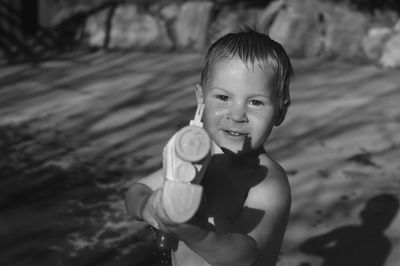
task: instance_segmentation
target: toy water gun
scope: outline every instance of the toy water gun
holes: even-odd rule
[[[201,202],[203,187],[199,185],[206,169],[211,153],[211,141],[201,122],[204,109],[204,103],[198,103],[194,119],[190,121],[189,125],[184,127],[174,134],[163,149],[163,175],[164,179],[162,201],[165,212],[172,221],[178,223],[183,223],[192,218],[199,208]],[[159,232],[157,238],[157,245],[159,249],[170,249],[169,244],[171,240],[168,235]]]

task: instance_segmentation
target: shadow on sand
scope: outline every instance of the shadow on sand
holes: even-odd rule
[[[397,198],[390,194],[380,194],[368,200],[364,208],[360,213],[360,216],[362,221],[361,225],[348,225],[337,228],[325,234],[311,238],[305,242],[300,246],[300,250],[305,253],[322,257],[324,259],[323,266],[353,266],[357,265],[370,266],[382,266],[390,253],[391,249],[391,244],[388,238],[384,234],[384,230],[387,229],[396,215],[399,207],[399,203]],[[308,263],[304,263],[301,265],[308,265]]]

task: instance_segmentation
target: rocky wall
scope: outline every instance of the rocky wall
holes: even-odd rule
[[[222,5],[217,1],[155,1],[151,4],[145,5],[139,1],[113,1],[92,0],[84,4],[68,5],[53,13],[49,19],[51,26],[55,26],[72,20],[77,17],[83,18],[79,38],[90,46],[99,48],[116,49],[148,49],[190,51],[204,52],[210,44],[225,33],[238,31],[245,25],[268,34],[283,45],[290,56],[297,57],[333,56],[348,59],[354,59],[372,62],[387,67],[400,67],[400,22],[395,25],[397,17],[376,23],[376,17],[354,10],[343,4],[333,4],[329,2],[320,0],[274,0],[264,7],[249,7],[242,5]]]

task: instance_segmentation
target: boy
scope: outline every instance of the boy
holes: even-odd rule
[[[205,104],[203,119],[204,127],[212,140],[211,155],[202,181],[203,193],[201,205],[194,218],[187,222],[181,223],[173,223],[163,210],[160,198],[163,184],[163,174],[162,170],[140,180],[128,190],[126,198],[127,211],[133,219],[146,221],[151,224],[155,222],[160,230],[178,239],[178,244],[172,248],[172,263],[176,266],[225,265],[275,265],[286,228],[291,204],[290,190],[285,170],[265,152],[263,147],[273,127],[281,124],[285,117],[290,101],[289,84],[293,71],[289,58],[282,47],[266,35],[248,29],[242,32],[227,34],[215,42],[207,52],[201,78],[201,86],[197,86],[196,93],[198,104]]]

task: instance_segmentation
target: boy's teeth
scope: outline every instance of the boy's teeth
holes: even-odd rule
[[[228,131],[229,134],[235,136],[239,136],[240,134],[241,133],[230,131]]]

